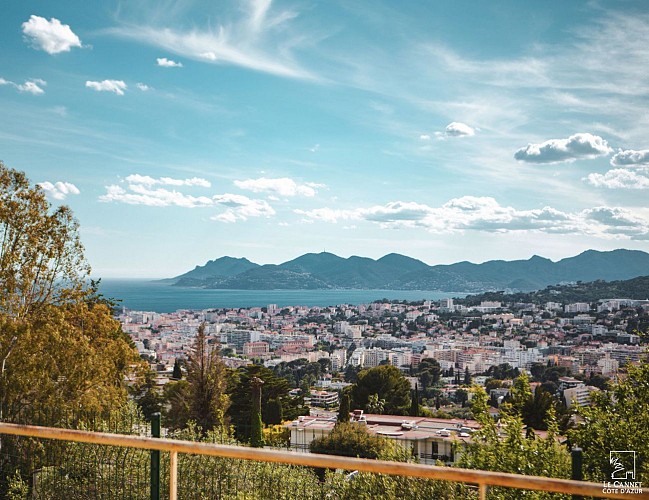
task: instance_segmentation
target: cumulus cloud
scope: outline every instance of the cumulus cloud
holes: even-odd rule
[[[610,163],[614,166],[626,166],[649,165],[649,149],[645,150],[619,150],[611,159]]]
[[[138,82],[136,85],[137,88],[142,91],[147,91],[151,90],[151,87],[143,83]]]
[[[223,206],[228,207],[226,211],[220,214],[215,215],[210,218],[213,220],[231,223],[240,220],[246,220],[251,217],[269,217],[275,215],[275,210],[264,200],[259,200],[251,199],[246,196],[226,193],[222,195],[217,195],[213,197],[215,203]]]
[[[196,177],[185,179],[177,179],[166,177],[155,178],[138,174],[131,174],[124,179],[131,184],[140,184],[149,186],[158,185],[183,186],[194,186],[210,188],[212,183],[205,179]]]
[[[154,178],[133,173],[125,178],[126,185],[112,185],[106,186],[106,193],[98,198],[100,202],[113,202],[154,207],[164,207],[173,206],[185,208],[223,207],[224,211],[210,217],[213,220],[230,223],[255,217],[269,217],[275,215],[275,210],[264,200],[251,199],[246,196],[226,193],[209,196],[196,196],[183,193],[178,190],[160,186],[169,186],[189,188],[202,187],[208,187],[212,186],[207,180],[195,177],[190,179],[175,179],[167,177]]]
[[[311,183],[299,184],[292,179],[288,178],[263,178],[251,179],[240,181],[233,181],[238,188],[251,191],[257,193],[262,192],[271,193],[282,196],[294,196],[298,195],[308,197],[314,197],[318,188],[326,187],[322,184]]]
[[[586,180],[592,185],[598,187],[603,187],[611,189],[649,189],[649,176],[644,175],[640,172],[633,171],[626,169],[612,169],[604,174],[592,173],[587,176]]]
[[[47,85],[47,82],[41,79],[33,79],[27,80],[22,84],[18,84],[14,82],[7,80],[3,78],[0,78],[0,85],[5,85],[12,86],[20,92],[30,93],[34,95],[40,95],[45,93],[43,87]]]
[[[612,150],[605,139],[589,133],[578,133],[571,136],[567,139],[552,139],[539,144],[528,144],[528,146],[517,151],[513,157],[517,160],[531,163],[548,164],[566,162],[570,162],[581,159],[592,159],[610,154]]]
[[[471,136],[475,135],[475,129],[463,123],[459,122],[453,122],[448,124],[444,132],[445,136],[450,137],[460,137]]]
[[[49,21],[45,18],[34,15],[31,15],[28,21],[22,23],[22,30],[26,38],[35,49],[42,50],[50,54],[70,51],[74,47],[82,47],[81,42],[79,38],[71,29],[69,25],[63,24],[56,18],[51,18]]]
[[[63,200],[69,195],[76,195],[81,194],[79,190],[73,183],[59,181],[55,183],[53,183],[46,181],[38,184],[45,193],[50,197],[57,200]]]
[[[158,58],[156,59],[158,67],[159,66],[166,67],[183,67],[182,63],[178,62],[165,58]]]
[[[582,234],[608,238],[625,238],[644,239],[649,236],[649,220],[622,208],[597,207],[579,212],[565,212],[548,206],[538,209],[520,210],[510,206],[502,206],[492,197],[465,196],[452,199],[438,207],[412,202],[398,201],[372,207],[351,209],[333,209],[328,207],[311,210],[293,210],[298,214],[304,216],[306,221],[320,221],[334,223],[341,221],[369,221],[387,229],[420,228],[436,234],[444,234],[468,231],[501,232],[528,231],[556,234]]]
[[[118,80],[104,80],[100,82],[98,81],[86,81],[85,86],[94,90],[99,91],[115,92],[118,95],[124,95],[124,90],[126,90],[127,86],[124,81]]]
[[[170,190],[163,188],[153,189],[145,185],[133,184],[126,189],[117,185],[111,185],[106,187],[107,193],[99,197],[99,201],[104,202],[118,202],[135,205],[141,205],[159,207],[176,206],[186,208],[207,207],[215,205],[211,197],[202,196],[198,197],[185,194],[175,190]]]

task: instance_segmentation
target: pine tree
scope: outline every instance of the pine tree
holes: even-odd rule
[[[205,433],[214,428],[223,424],[224,415],[228,401],[226,394],[226,368],[219,356],[218,349],[210,349],[205,332],[205,325],[203,322],[199,327],[187,365],[187,377],[189,393],[189,418],[197,423]]]
[[[471,375],[467,366],[465,369],[464,379],[463,383],[466,385],[471,385],[472,380]]]

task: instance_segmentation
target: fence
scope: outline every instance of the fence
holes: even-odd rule
[[[447,498],[463,498],[476,497],[486,500],[489,487],[508,488],[607,498],[649,499],[649,493],[630,494],[604,491],[602,484],[560,479],[405,463],[300,453],[151,437],[5,423],[0,423],[0,434],[16,436],[32,439],[72,443],[76,446],[102,446],[137,451],[145,457],[148,449],[165,453],[160,467],[166,472],[162,475],[166,483],[165,493],[172,500],[179,498],[179,490],[183,490],[181,498],[321,498],[328,496],[335,498],[354,498],[335,488],[340,478],[324,484],[318,482],[306,467],[351,470],[378,474],[386,478],[396,478],[404,481],[423,480],[430,483],[417,483],[417,487],[430,487],[418,490],[423,495],[418,498]],[[226,479],[224,483],[215,469],[212,477],[192,477],[192,468],[182,466],[196,464],[208,459],[218,460],[211,465],[221,467]],[[138,484],[138,489],[120,494],[109,493],[106,497],[98,488],[86,497],[105,498],[149,498],[138,479],[128,478]],[[45,472],[35,483],[35,491],[39,494],[44,492],[47,477],[71,474],[70,470],[53,469]],[[109,465],[101,464],[98,471],[84,468],[81,474],[110,474],[127,465],[114,460]],[[432,492],[441,481],[460,483],[459,496]],[[189,474],[195,492],[203,486],[200,482],[219,481],[211,491],[201,489],[200,497],[192,494],[192,485],[185,482],[179,489],[179,481]],[[236,470],[237,464],[257,464],[255,470],[244,467],[247,476],[242,479]],[[257,477],[265,478],[262,485],[254,483]],[[301,480],[306,478],[310,481],[308,490]],[[71,493],[64,497],[70,500],[75,498]],[[477,491],[471,489],[468,485],[477,485]],[[329,492],[322,487],[331,487]],[[408,482],[395,485],[401,487]],[[346,482],[353,484],[355,479]]]

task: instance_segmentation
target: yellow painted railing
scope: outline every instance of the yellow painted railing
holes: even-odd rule
[[[94,432],[46,427],[4,423],[0,423],[0,434],[69,441],[114,446],[163,451],[170,453],[170,500],[177,500],[177,475],[178,453],[186,453],[228,458],[260,461],[325,468],[353,470],[368,472],[474,484],[478,486],[480,499],[486,499],[488,486],[494,486],[605,498],[626,499],[649,499],[649,492],[634,494],[605,492],[603,484],[597,483],[458,468],[364,459],[305,453],[301,453],[226,445]]]

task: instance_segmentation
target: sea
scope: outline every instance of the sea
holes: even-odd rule
[[[193,288],[177,287],[155,281],[139,279],[101,279],[100,291],[105,297],[117,300],[119,306],[135,311],[172,312],[182,309],[240,308],[259,307],[276,304],[280,307],[289,306],[334,306],[340,304],[366,304],[381,299],[414,301],[427,300],[438,300],[451,297],[464,297],[467,293],[455,292],[416,290],[355,290],[343,289],[311,290],[212,290]]]

